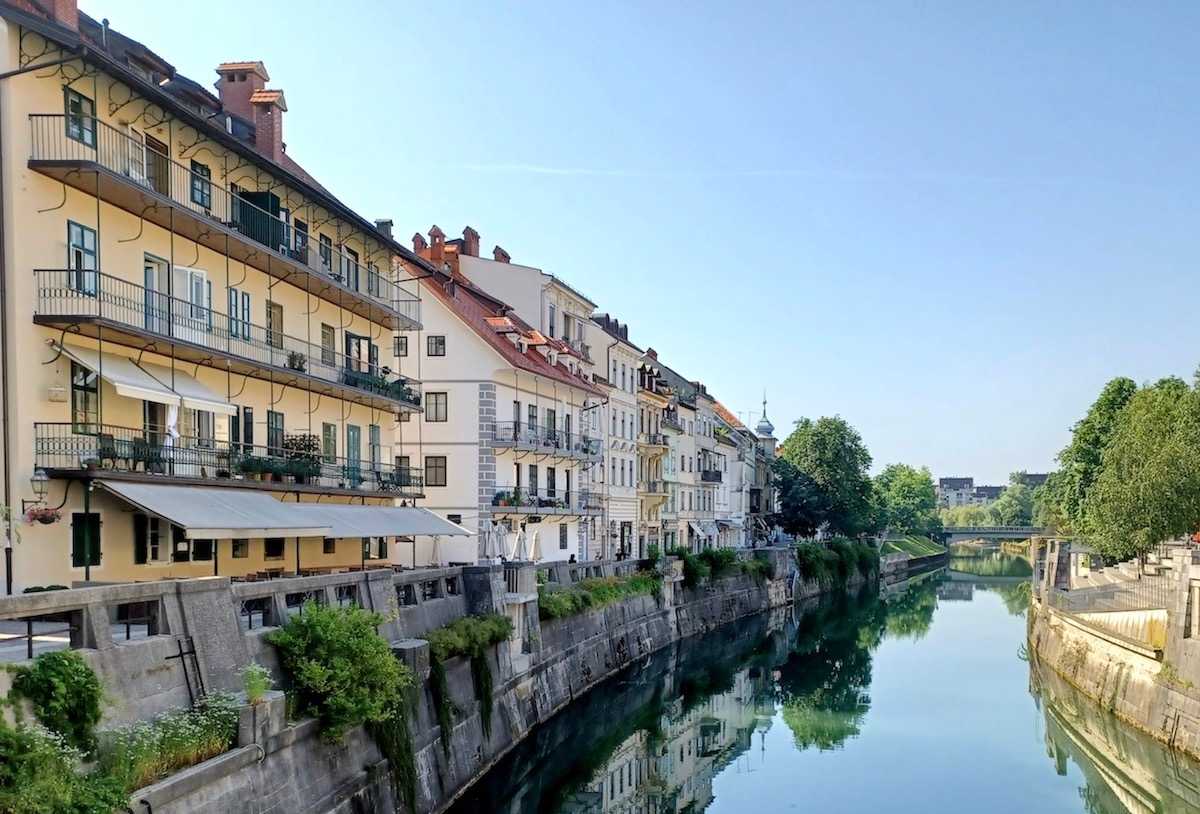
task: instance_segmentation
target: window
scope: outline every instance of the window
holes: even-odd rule
[[[559,550],[566,550],[568,546],[568,525],[564,523],[559,525]]]
[[[337,445],[336,443],[337,431],[336,425],[332,423],[322,423],[322,457],[325,463],[332,464],[336,462],[337,452]]]
[[[539,487],[538,474],[538,466],[535,464],[528,464],[528,486],[531,494],[536,494]]]
[[[447,514],[447,521],[456,524],[461,525],[462,521],[462,514]]]
[[[175,562],[188,562],[192,559],[190,542],[186,537],[183,529],[176,526],[171,526],[172,546],[171,559]]]
[[[247,452],[251,452],[254,445],[254,416],[252,407],[241,407],[243,423],[242,428],[242,439],[243,449]],[[236,415],[233,420],[236,420]]]
[[[368,445],[369,459],[373,470],[377,471],[380,467],[382,450],[381,439],[381,429],[379,425],[372,424],[368,426]]]
[[[89,565],[96,566],[100,565],[101,557],[100,516],[96,513],[72,513],[72,566],[79,568]]]
[[[427,356],[432,357],[441,357],[446,355],[446,344],[444,335],[431,335],[427,337]]]
[[[410,456],[406,455],[399,455],[395,457],[395,464],[396,474],[399,485],[404,486],[412,485],[410,469],[411,467]]]
[[[359,282],[359,256],[354,250],[342,245],[341,264],[343,281],[351,289],[357,291]]]
[[[552,337],[556,336],[556,308],[552,303],[548,307],[548,335]]]
[[[425,486],[447,486],[447,460],[446,456],[425,456]]]
[[[98,374],[72,361],[71,366],[71,386],[72,428],[74,432],[95,433],[98,420]]]
[[[196,423],[197,447],[203,449],[215,449],[215,413],[208,411],[196,410]]]
[[[133,515],[134,547],[134,564],[145,564],[157,561],[161,558],[161,546],[160,519],[139,513]]]
[[[283,348],[283,308],[281,304],[268,301],[266,305],[266,343],[276,348]]]
[[[231,556],[236,559],[247,558],[249,551],[249,543],[248,539],[240,538],[231,540]]]
[[[191,541],[192,559],[195,561],[212,561],[214,554],[214,541],[211,539],[196,539]]]
[[[323,554],[331,555],[336,553],[336,540],[333,538],[323,538]]]
[[[394,337],[394,357],[407,357],[408,353],[408,337],[403,335],[398,335]]]
[[[267,445],[269,454],[279,454],[283,448],[284,424],[284,413],[272,410],[268,410],[267,415]]]
[[[190,201],[207,210],[211,208],[211,171],[208,166],[195,160],[191,160],[190,193]]]
[[[332,241],[330,237],[324,234],[319,234],[319,254],[323,268],[327,272],[332,270]]]
[[[229,328],[231,337],[251,338],[250,319],[250,296],[249,292],[240,291],[232,287],[228,289]]]
[[[284,555],[285,538],[277,537],[264,539],[264,558],[268,560],[282,560]]]
[[[536,405],[530,403],[527,408],[527,417],[528,425],[531,430],[538,426],[538,413]]]
[[[298,219],[293,219],[294,241],[294,250],[297,257],[302,262],[308,263],[307,251],[308,249],[308,226],[306,222]]]
[[[438,423],[447,421],[447,393],[443,392],[429,392],[425,394],[425,416],[427,422]]]
[[[547,467],[546,470],[547,496],[553,499],[556,495],[556,471],[555,467]]]
[[[321,323],[321,361],[323,365],[330,366],[336,366],[335,358],[336,350],[335,329],[330,325]]]
[[[375,296],[380,296],[381,282],[377,265],[373,263],[369,263],[367,273],[367,286],[368,294]]]
[[[70,271],[68,278],[68,284],[71,289],[90,295],[95,295],[97,290],[97,234],[93,229],[68,220],[68,267]]]
[[[65,89],[66,134],[68,138],[80,142],[89,147],[96,147],[96,124],[94,102],[90,99],[71,89]]]

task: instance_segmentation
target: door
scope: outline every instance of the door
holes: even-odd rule
[[[348,488],[357,488],[362,481],[361,466],[361,427],[347,424],[346,429],[346,452],[347,466],[346,479]]]
[[[341,261],[342,267],[342,278],[348,288],[357,292],[359,283],[359,255],[352,249],[344,247]]]
[[[146,153],[144,136],[141,131],[129,125],[125,125],[125,149],[123,159],[123,171],[130,178],[141,184],[149,185],[146,163]]]
[[[179,339],[201,345],[208,345],[208,334],[211,329],[211,285],[204,270],[176,266],[172,274],[173,282],[171,309],[172,324],[174,328],[173,335]]]
[[[146,329],[162,335],[170,335],[171,315],[171,305],[168,293],[169,285],[168,264],[163,260],[150,255],[144,255],[144,313]]]
[[[169,162],[168,158],[169,150],[166,144],[147,134],[145,138],[145,150],[144,154],[145,168],[149,186],[157,192],[165,196],[170,196],[170,185]],[[186,190],[180,190],[181,195],[186,194]]]

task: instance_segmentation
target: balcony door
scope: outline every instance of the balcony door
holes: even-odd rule
[[[347,487],[356,488],[362,482],[361,465],[361,427],[354,425],[347,424],[346,430]]]
[[[144,314],[145,328],[152,332],[163,335],[170,335],[171,313],[169,294],[170,289],[169,268],[167,261],[146,253],[144,257]]]
[[[211,306],[211,284],[204,270],[177,266],[173,269],[173,282],[172,319],[174,327],[174,336],[182,340],[201,345],[208,345],[208,334],[212,327]]]

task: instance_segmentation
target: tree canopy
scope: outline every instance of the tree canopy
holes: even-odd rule
[[[842,418],[835,416],[800,420],[780,449],[780,457],[794,468],[794,472],[784,469],[784,474],[803,475],[802,489],[793,496],[794,517],[806,517],[803,507],[810,503],[824,512],[817,525],[827,524],[831,531],[851,536],[875,530],[878,526],[872,494],[872,481],[867,473],[872,459],[858,432]],[[781,499],[786,501],[792,485],[781,482]],[[820,500],[810,500],[812,490],[820,496]]]
[[[1080,530],[1083,526],[1083,504],[1101,469],[1102,456],[1123,412],[1137,391],[1137,386],[1130,378],[1118,377],[1108,382],[1086,414],[1073,428],[1071,441],[1058,455],[1059,473],[1048,493],[1057,505],[1057,515],[1063,528]]]
[[[932,476],[927,468],[918,469],[904,464],[890,464],[874,480],[874,491],[879,520],[891,531],[918,534],[928,534],[940,531],[942,526],[938,513],[936,493]]]

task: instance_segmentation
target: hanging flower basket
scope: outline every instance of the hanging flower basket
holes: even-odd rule
[[[42,506],[36,506],[27,510],[25,517],[27,523],[31,524],[35,522],[48,525],[58,522],[61,518],[61,514],[58,509]]]

